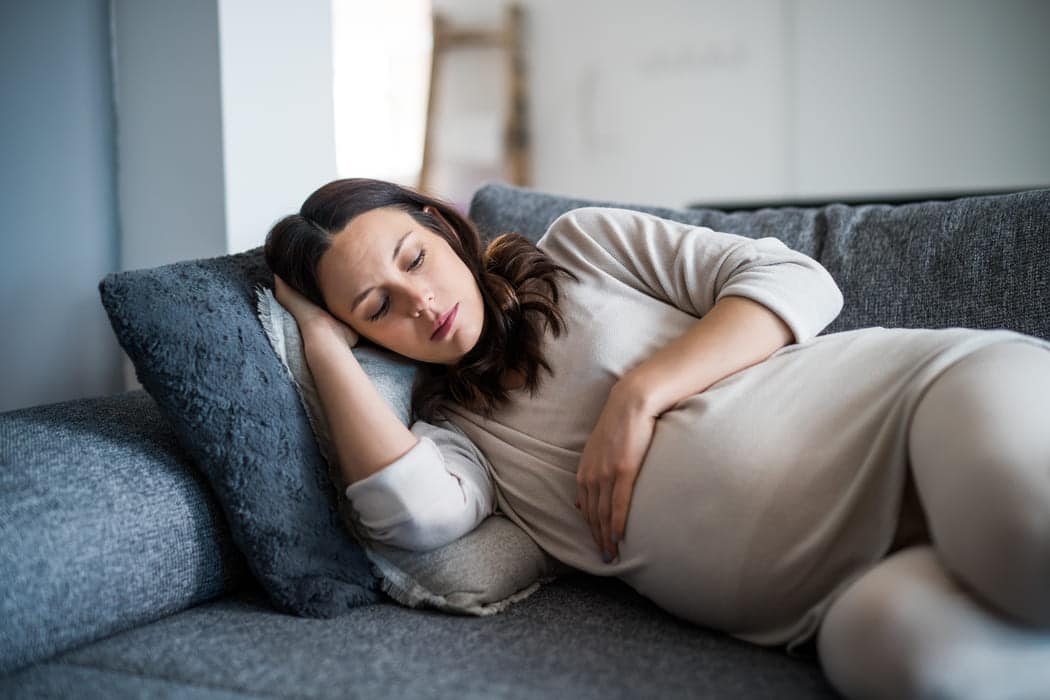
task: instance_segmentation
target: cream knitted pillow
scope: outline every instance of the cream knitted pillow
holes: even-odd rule
[[[529,536],[503,514],[495,513],[466,535],[442,547],[425,552],[411,551],[368,540],[358,529],[355,513],[345,494],[346,486],[338,469],[334,468],[334,453],[329,430],[313,379],[302,353],[302,343],[296,320],[275,298],[270,288],[256,287],[257,313],[273,348],[295,384],[322,454],[328,465],[329,477],[337,492],[340,518],[351,534],[363,547],[376,575],[382,579],[382,590],[401,604],[411,607],[427,606],[450,612],[483,616],[496,613],[531,594],[541,585],[573,570],[544,553]],[[395,368],[376,386],[408,426],[411,380],[409,375],[391,378]],[[361,365],[370,376],[381,369],[375,361]],[[366,353],[362,347],[354,346],[355,355]]]

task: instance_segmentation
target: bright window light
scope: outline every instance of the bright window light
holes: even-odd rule
[[[336,166],[339,177],[372,177],[410,186],[417,184],[422,162],[432,42],[431,0],[332,0]]]

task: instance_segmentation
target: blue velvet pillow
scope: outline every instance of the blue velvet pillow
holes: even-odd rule
[[[277,609],[302,616],[334,617],[358,605],[380,602],[385,598],[365,552],[341,523],[336,494],[296,390],[274,352],[255,313],[255,286],[274,284],[260,247],[241,253],[107,275],[99,284],[102,301],[118,340],[134,364],[138,379],[169,420],[178,442],[206,476],[223,508],[233,540]],[[415,364],[364,341],[353,351],[382,394],[401,397],[414,378]],[[394,406],[407,422],[409,406]]]

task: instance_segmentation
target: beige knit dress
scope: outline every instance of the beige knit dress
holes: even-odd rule
[[[921,508],[910,493],[907,441],[909,421],[926,387],[949,365],[979,348],[997,342],[1023,341],[1050,349],[1047,341],[1007,330],[870,328],[818,336],[842,309],[842,294],[824,267],[774,238],[752,239],[627,210],[589,207],[564,214],[552,225],[538,246],[579,276],[580,283],[563,280],[561,308],[568,327],[560,337],[546,336],[544,351],[552,370],[532,397],[522,388],[490,419],[455,405],[443,437],[429,423],[412,426],[421,442],[398,461],[346,490],[377,539],[412,548],[420,530],[391,525],[435,520],[421,512],[429,508],[461,523],[444,537],[453,538],[477,525],[495,506],[526,531],[549,555],[584,572],[617,577],[664,609],[687,620],[755,643],[793,647],[812,638],[836,593],[895,548],[925,536]],[[723,296],[745,296],[768,306],[790,326],[797,342],[683,400],[658,418],[653,438],[636,481],[618,559],[606,565],[580,510],[574,508],[578,460],[612,386],[623,374],[687,330]],[[473,466],[464,462],[468,449],[450,450],[459,431],[476,446]]]

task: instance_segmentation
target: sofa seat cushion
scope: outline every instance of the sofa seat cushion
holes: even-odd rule
[[[146,391],[138,390],[115,395],[43,405],[0,414],[0,621],[0,673],[17,668],[60,651],[180,611],[240,586],[248,577],[245,562],[235,547],[208,485],[177,444],[168,423]]]
[[[77,697],[75,669],[86,668],[184,684],[187,696],[212,697],[211,693],[239,693],[247,697],[328,698],[573,698],[603,700],[618,698],[835,698],[813,657],[797,658],[683,622],[667,613],[616,579],[574,574],[557,579],[500,614],[488,617],[450,615],[425,609],[412,610],[390,602],[356,608],[340,618],[313,621],[275,613],[263,594],[249,589],[76,650],[0,682],[0,694],[20,696],[35,688],[61,689],[56,679],[70,673],[65,697]]]

